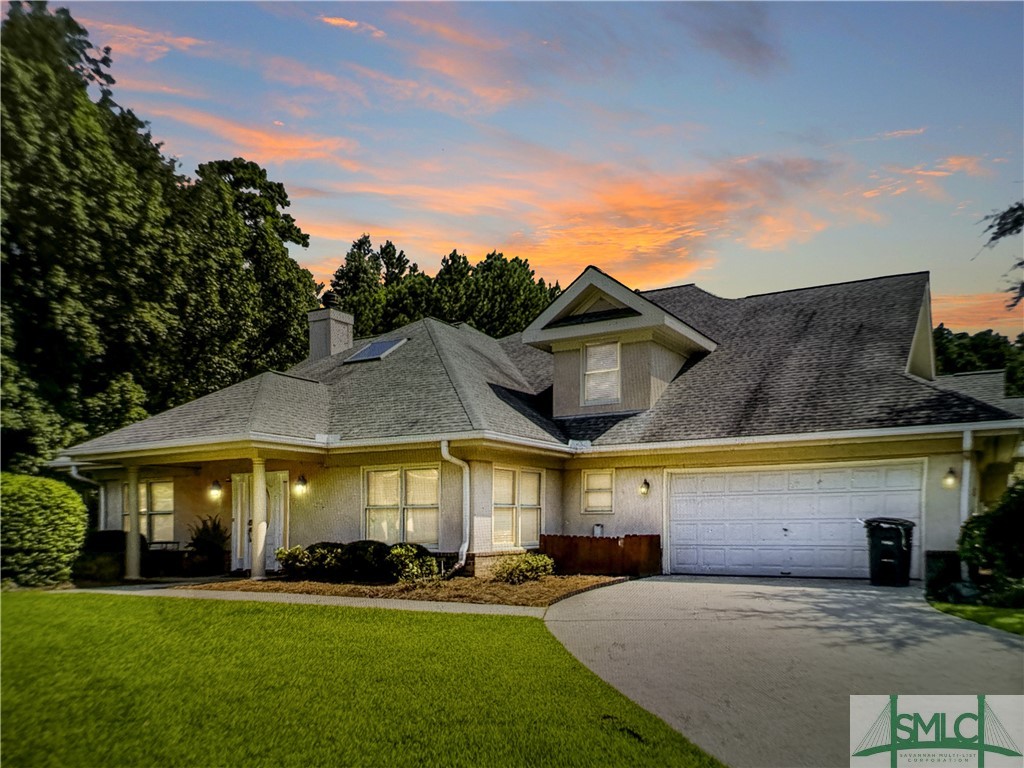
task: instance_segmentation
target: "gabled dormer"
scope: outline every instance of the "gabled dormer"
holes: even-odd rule
[[[555,418],[646,410],[654,404],[691,355],[715,350],[714,341],[591,265],[523,332],[523,342],[552,353],[554,358],[553,413]]]

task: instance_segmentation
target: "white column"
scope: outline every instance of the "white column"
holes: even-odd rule
[[[127,536],[125,560],[125,579],[141,579],[141,554],[139,538],[140,526],[139,470],[137,466],[127,466],[127,510],[129,522],[129,528]]]
[[[251,579],[264,579],[266,572],[265,563],[265,557],[267,526],[267,491],[265,467],[265,460],[261,458],[253,458],[251,511],[252,515]]]

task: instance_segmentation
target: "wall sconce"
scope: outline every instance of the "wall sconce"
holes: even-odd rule
[[[294,488],[296,495],[304,495],[307,490],[307,481],[304,475],[300,475],[296,481]]]
[[[649,493],[650,489],[650,484],[647,479],[644,479],[638,489],[639,494],[646,497]]]
[[[951,467],[942,479],[942,484],[944,488],[951,489],[956,487],[958,479],[955,470]]]
[[[214,480],[211,485],[209,490],[209,494],[211,499],[216,501],[221,499],[222,493],[222,489],[221,485],[218,480]]]

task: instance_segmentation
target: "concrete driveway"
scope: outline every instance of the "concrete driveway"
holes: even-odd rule
[[[920,587],[880,588],[859,581],[689,577],[655,577],[602,588],[567,599],[549,608],[545,620],[550,631],[585,665],[637,703],[655,713],[707,751],[734,768],[850,766],[849,695],[854,694],[1024,694],[1024,638],[939,613],[924,603]]]

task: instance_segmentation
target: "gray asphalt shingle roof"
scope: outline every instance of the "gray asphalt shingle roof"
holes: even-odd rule
[[[344,362],[372,340],[360,340],[347,352],[296,366],[286,374],[269,372],[76,447],[74,453],[100,453],[139,444],[220,438],[251,433],[310,439],[325,433],[343,441],[429,436],[482,431],[564,445],[570,438],[608,445],[1003,420],[1012,415],[994,406],[904,373],[927,279],[925,272],[735,299],[722,299],[689,284],[640,294],[719,343],[715,352],[692,358],[651,409],[640,413],[554,420],[551,416],[552,355],[524,344],[518,334],[497,341],[466,325],[453,326],[433,319],[422,320],[375,338],[408,340],[381,360],[348,365]]]

